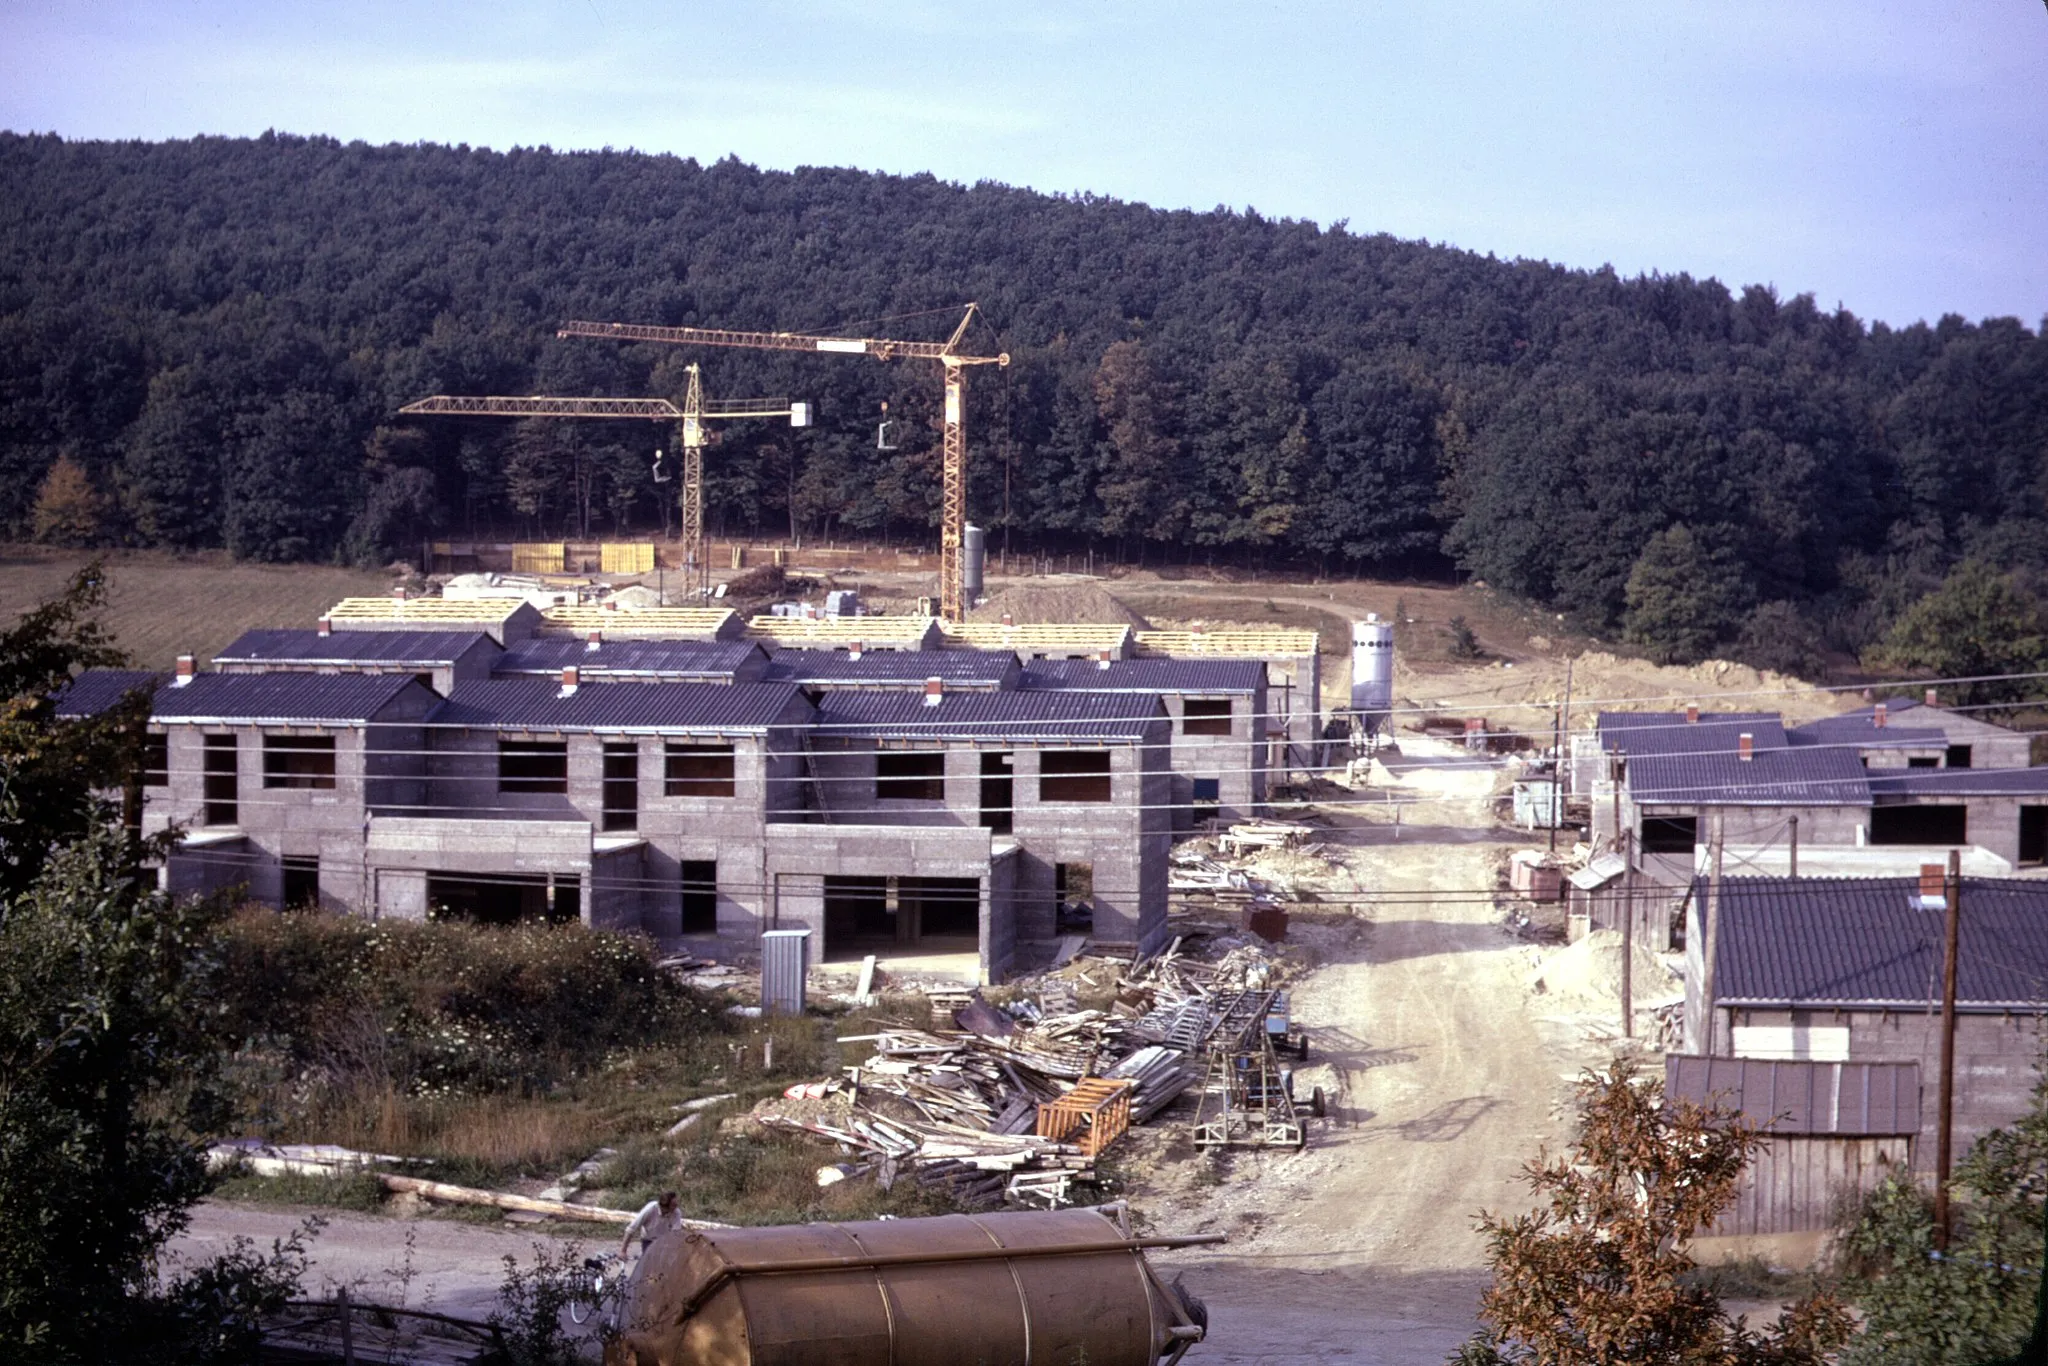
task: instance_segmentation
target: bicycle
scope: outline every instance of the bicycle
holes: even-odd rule
[[[626,1276],[626,1264],[615,1253],[603,1256],[585,1258],[568,1306],[569,1316],[574,1323],[581,1325],[619,1295]]]

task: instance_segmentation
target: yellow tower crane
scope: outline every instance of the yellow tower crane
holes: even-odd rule
[[[680,494],[686,585],[700,595],[709,589],[710,568],[705,546],[702,449],[710,439],[705,425],[708,421],[789,417],[792,427],[810,426],[811,405],[780,398],[713,400],[705,399],[698,365],[687,366],[688,382],[684,403],[680,408],[666,399],[529,396],[431,396],[403,406],[398,412],[409,415],[584,418],[675,421],[684,460]]]
[[[878,360],[923,359],[939,361],[943,371],[944,399],[941,545],[941,615],[955,622],[964,618],[963,551],[966,516],[966,451],[964,427],[964,367],[984,364],[1009,365],[1009,354],[977,355],[962,352],[961,343],[977,313],[977,305],[969,303],[958,327],[945,342],[843,337],[783,332],[760,332],[583,321],[567,321],[558,331],[558,337],[600,337],[620,340],[875,356]]]

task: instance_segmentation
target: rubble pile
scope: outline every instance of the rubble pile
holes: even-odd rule
[[[1117,969],[1118,1001],[1111,1010],[1047,1010],[1046,1002],[1071,1004],[1072,994],[1048,978],[1035,1003],[1027,997],[998,1008],[975,992],[953,1013],[954,1030],[896,1027],[839,1042],[871,1044],[872,1054],[836,1080],[790,1088],[790,1099],[835,1102],[830,1106],[802,1105],[794,1113],[770,1103],[753,1116],[763,1125],[807,1132],[838,1144],[849,1161],[820,1170],[821,1183],[871,1175],[885,1190],[905,1178],[945,1191],[963,1205],[1036,1204],[1056,1208],[1073,1200],[1072,1183],[1095,1179],[1095,1154],[1123,1131],[1046,1136],[1041,1110],[1078,1093],[1114,1095],[1131,1124],[1151,1121],[1203,1077],[1200,1062],[1173,1040],[1205,1037],[1220,997],[1268,983],[1274,965],[1256,945],[1237,945],[1211,963],[1183,953],[1178,939],[1164,954]]]
[[[1212,837],[1188,841],[1176,847],[1170,858],[1169,892],[1192,910],[1208,904],[1231,911],[1270,908],[1304,899],[1293,879],[1269,867],[1255,871],[1245,865],[1258,855],[1287,852],[1291,866],[1326,871],[1341,866],[1328,845],[1315,839],[1320,829],[1310,824],[1260,819],[1234,825]]]

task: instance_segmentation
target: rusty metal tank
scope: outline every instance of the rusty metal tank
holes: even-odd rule
[[[1219,1236],[1133,1238],[1103,1211],[1074,1209],[753,1228],[678,1230],[655,1243],[628,1284],[620,1334],[606,1346],[606,1366],[1130,1366],[1175,1362],[1206,1330],[1200,1305],[1161,1281],[1144,1257],[1144,1249],[1223,1241]]]

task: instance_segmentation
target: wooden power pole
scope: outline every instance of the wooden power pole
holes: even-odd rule
[[[1945,943],[1942,990],[1941,1040],[1934,1227],[1936,1249],[1946,1252],[1950,1233],[1949,1187],[1952,1161],[1956,1010],[1960,916],[1960,850],[1950,851],[1944,885],[1945,917]]]

